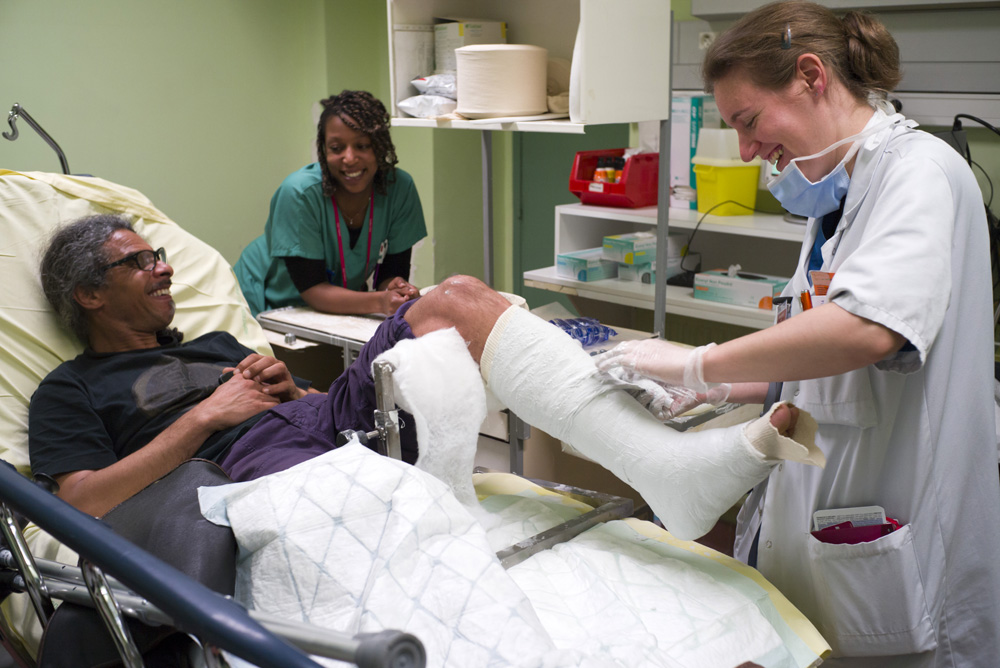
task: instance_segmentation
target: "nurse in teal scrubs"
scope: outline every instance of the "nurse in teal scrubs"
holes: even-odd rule
[[[234,270],[253,314],[280,307],[307,305],[318,311],[342,314],[394,313],[398,307],[418,295],[418,290],[408,282],[412,246],[427,234],[419,197],[410,174],[394,166],[398,162],[389,131],[389,117],[383,104],[368,92],[346,91],[321,101],[323,109],[318,125],[317,152],[321,159],[296,171],[285,179],[272,198],[265,231],[244,250]]]

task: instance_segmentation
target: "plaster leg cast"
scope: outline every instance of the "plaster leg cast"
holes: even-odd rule
[[[566,334],[533,314],[511,307],[500,316],[487,339],[480,370],[490,390],[522,419],[570,445],[609,470],[640,493],[669,531],[682,540],[703,536],[742,495],[767,476],[780,459],[793,459],[822,466],[826,462],[809,435],[815,433],[815,422],[805,411],[800,411],[795,431],[798,441],[779,435],[766,415],[747,424],[683,435],[660,423],[631,396],[602,382],[591,358],[579,347],[567,345]]]
[[[482,521],[484,514],[477,498],[472,479],[479,428],[487,412],[485,390],[476,363],[470,355],[466,343],[454,328],[431,332],[423,336],[398,342],[392,349],[381,354],[375,361],[385,360],[393,365],[393,386],[396,402],[414,417],[419,449],[416,467],[438,478],[452,489],[457,499]]]

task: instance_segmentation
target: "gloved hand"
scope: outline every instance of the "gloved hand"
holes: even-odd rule
[[[602,372],[602,378],[628,392],[655,417],[662,422],[672,419],[698,406],[707,403],[717,406],[725,403],[731,390],[731,384],[720,384],[703,393],[678,385],[670,385],[638,374],[622,367],[615,367],[606,372]]]
[[[595,363],[601,371],[608,372],[617,366],[637,374],[673,385],[681,385],[699,392],[706,392],[717,384],[709,384],[704,381],[702,362],[704,352],[717,344],[712,343],[696,348],[689,348],[657,339],[642,339],[623,342],[610,350],[595,357]]]

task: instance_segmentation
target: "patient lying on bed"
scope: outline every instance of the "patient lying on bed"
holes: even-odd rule
[[[492,393],[523,419],[571,445],[633,486],[675,535],[690,539],[704,534],[745,491],[764,478],[781,457],[817,463],[816,453],[786,437],[809,432],[808,416],[789,405],[778,404],[769,415],[744,425],[683,436],[660,424],[629,395],[602,383],[589,356],[561,331],[518,307],[474,278],[459,276],[445,281],[425,297],[409,303],[384,322],[353,365],[323,395],[300,388],[281,362],[245,349],[226,333],[215,332],[184,343],[169,328],[175,310],[169,290],[173,271],[163,255],[149,246],[123,218],[93,215],[57,232],[42,262],[42,280],[48,300],[88,350],[57,368],[44,380],[32,398],[29,416],[29,445],[33,472],[54,479],[61,497],[85,511],[99,516],[192,456],[214,459],[236,480],[248,480],[287,468],[333,449],[337,432],[347,428],[371,429],[375,398],[370,366],[375,357],[402,341],[454,326]],[[418,456],[412,429],[403,454],[411,463]]]

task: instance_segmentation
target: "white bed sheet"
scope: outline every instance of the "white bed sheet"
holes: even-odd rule
[[[426,645],[429,666],[480,667],[618,667],[735,666],[747,660],[775,668],[810,666],[820,657],[780,613],[770,592],[749,576],[673,541],[645,536],[630,522],[610,522],[504,572],[486,531],[438,480],[414,467],[379,456],[359,445],[349,445],[283,472],[254,481],[201,490],[203,512],[212,520],[231,525],[241,547],[236,598],[251,608],[352,634],[392,628],[413,633]],[[508,535],[544,530],[578,509],[560,502],[532,509],[529,493],[514,501],[485,501],[507,519],[499,525],[514,524]]]

